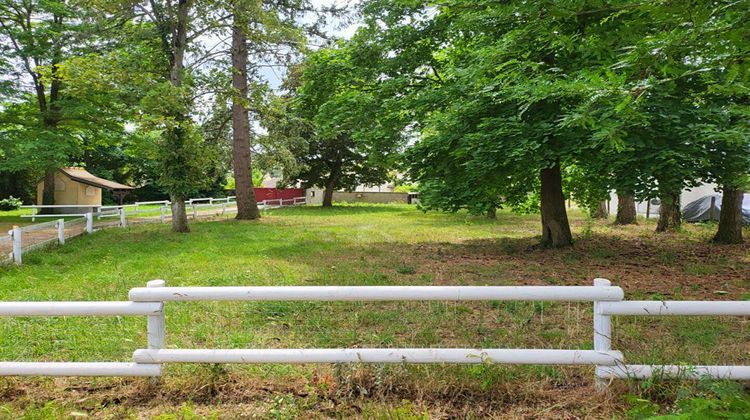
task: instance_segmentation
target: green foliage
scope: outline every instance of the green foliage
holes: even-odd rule
[[[256,168],[252,168],[252,179],[253,187],[261,187],[264,179],[264,174],[260,170]],[[234,177],[230,175],[226,177],[226,181],[223,188],[226,190],[235,190],[236,186]]]
[[[359,62],[368,51],[357,49],[343,41],[309,54],[299,68],[294,69],[285,83],[290,90],[289,95],[277,99],[274,106],[275,111],[265,122],[269,130],[270,143],[283,144],[288,154],[294,156],[292,164],[282,161],[286,183],[301,182],[304,187],[316,186],[338,189],[351,189],[360,184],[373,185],[386,181],[401,143],[392,140],[398,137],[398,125],[392,123],[388,112],[379,112],[388,105],[369,88],[369,84],[375,80],[375,75]]]
[[[409,183],[405,183],[407,184],[396,185],[393,191],[396,192],[402,193],[417,192],[419,188],[417,184]]]
[[[626,398],[630,407],[628,414],[631,418],[642,419],[648,418],[655,419],[715,419],[719,418],[732,419],[745,419],[750,418],[750,396],[741,385],[735,382],[721,382],[706,380],[699,384],[697,392],[686,390],[678,394],[677,400],[670,407],[663,407],[658,404],[647,399],[637,397],[631,394]],[[661,415],[665,411],[670,414]]]
[[[113,98],[105,93],[107,84],[97,84],[103,79],[90,71],[82,78],[80,73],[68,71],[74,67],[88,69],[96,51],[108,51],[111,45],[100,42],[110,33],[107,27],[93,28],[93,11],[84,4],[64,1],[27,1],[22,4],[14,0],[1,0],[0,5],[0,68],[4,63],[11,66],[8,75],[0,84],[0,171],[43,171],[75,163],[81,152],[112,141],[123,133],[123,110]]]
[[[640,199],[664,196],[707,181],[730,185],[746,185],[750,164],[750,135],[747,126],[749,73],[746,59],[748,3],[729,1],[625,4],[605,1],[513,2],[477,1],[468,4],[462,1],[431,2],[369,0],[361,7],[366,24],[354,37],[353,46],[375,58],[364,64],[380,74],[372,89],[391,102],[385,110],[403,123],[402,135],[417,140],[404,158],[410,177],[421,184],[422,206],[452,211],[464,207],[476,212],[501,196],[506,203],[523,202],[535,191],[537,171],[560,161],[567,176],[566,189],[588,209],[615,190],[633,194]]]
[[[750,78],[746,59],[748,2],[703,2],[697,5],[687,1],[674,3],[642,3],[611,17],[628,23],[628,31],[618,32],[618,36],[628,35],[629,39],[614,65],[591,74],[588,78],[590,100],[566,117],[567,123],[592,130],[592,137],[604,140],[602,151],[588,157],[587,164],[596,167],[598,171],[611,177],[609,185],[614,189],[632,192],[641,199],[669,194],[703,181],[736,186],[744,181],[750,168],[750,131],[745,121],[748,114],[748,85]],[[605,165],[612,165],[608,172]]]
[[[570,193],[572,199],[589,213],[590,217],[594,215],[600,203],[610,198],[609,181],[598,174],[592,172],[589,166],[571,165],[567,167],[563,177],[564,188]]]
[[[607,22],[601,4],[573,2],[476,2],[467,7],[463,2],[452,1],[433,6],[427,2],[397,2],[371,1],[364,7],[367,25],[354,39],[367,46],[373,44],[379,47],[379,70],[386,74],[382,89],[393,91],[392,100],[401,103],[399,111],[408,115],[407,123],[419,128],[419,139],[406,156],[410,176],[421,184],[420,194],[426,207],[455,211],[460,208],[469,208],[473,213],[498,204],[501,196],[506,203],[522,203],[536,190],[539,171],[561,161],[566,164],[575,160],[583,150],[597,146],[586,133],[561,123],[569,111],[588,99],[580,81],[591,69],[609,65],[615,61],[614,51],[621,22]],[[584,36],[592,41],[578,42]]]
[[[0,211],[7,211],[18,210],[21,206],[23,204],[21,199],[16,198],[12,196],[0,200]]]

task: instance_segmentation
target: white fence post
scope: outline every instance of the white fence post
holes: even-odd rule
[[[127,226],[126,215],[125,209],[126,208],[122,207],[120,209],[120,227],[124,227],[123,228]]]
[[[165,222],[165,206],[163,205],[161,206],[160,207],[160,222],[163,223]]]
[[[22,264],[22,229],[18,226],[14,226],[12,230],[12,234],[13,240],[12,249],[13,259],[15,263],[19,265]]]
[[[594,303],[594,350],[602,352],[607,352],[611,350],[611,341],[612,335],[611,320],[611,316],[602,314],[602,302],[596,300]],[[608,380],[603,377],[603,366],[595,366],[595,387],[600,391],[606,389],[608,385]],[[594,281],[594,286],[611,286],[611,281],[601,278],[596,278]]]
[[[65,225],[64,227],[65,220],[63,219],[59,219],[57,223],[58,235],[58,242],[60,245],[64,245],[65,241]]]
[[[37,211],[36,207],[32,206],[31,211],[31,219],[33,223],[35,221],[36,209]]]
[[[166,337],[166,327],[164,309],[164,303],[160,301],[161,309],[157,315],[149,315],[147,319],[147,333],[148,349],[159,349],[164,348]],[[146,283],[148,288],[165,287],[165,280],[153,280]]]
[[[191,203],[193,215],[193,219],[196,219],[197,217],[197,211],[195,203]]]
[[[160,309],[158,313],[147,317],[147,345],[149,350],[157,350],[165,348],[166,336],[165,307],[164,302],[156,302],[160,304]],[[165,280],[152,280],[147,282],[147,288],[157,288],[165,286]],[[158,382],[159,378],[151,378],[152,383]]]
[[[93,233],[93,212],[89,212],[85,214],[86,222],[86,232],[89,233]]]

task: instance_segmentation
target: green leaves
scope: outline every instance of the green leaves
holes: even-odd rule
[[[381,116],[400,109],[403,126],[415,128],[418,138],[404,158],[411,177],[422,185],[423,205],[450,210],[472,206],[484,192],[511,202],[521,202],[534,191],[533,174],[559,160],[576,174],[575,195],[582,201],[595,203],[613,190],[631,191],[643,199],[679,191],[703,181],[725,183],[744,182],[748,167],[748,73],[746,24],[750,7],[738,7],[734,2],[702,3],[628,3],[605,1],[513,2],[442,2],[438,5],[423,1],[369,1],[362,6],[366,24],[354,38],[355,50],[365,46],[378,57],[357,66],[377,75],[380,82],[371,85],[373,90],[397,103],[379,111]]]

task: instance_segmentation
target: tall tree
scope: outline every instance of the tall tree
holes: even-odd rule
[[[341,42],[329,48],[324,48],[309,55],[301,66],[298,85],[292,94],[288,118],[272,120],[276,124],[269,129],[271,135],[303,140],[304,146],[296,148],[295,171],[284,171],[287,183],[300,183],[305,187],[319,187],[324,189],[323,206],[331,207],[333,192],[338,189],[351,189],[361,184],[369,185],[383,183],[386,179],[400,145],[396,142],[385,141],[380,144],[379,139],[397,137],[398,126],[387,119],[374,118],[385,105],[368,87],[373,75],[364,67],[355,63],[364,57],[352,55],[354,51],[349,44]]]
[[[592,138],[588,129],[567,125],[566,117],[588,99],[583,82],[594,69],[605,68],[615,63],[626,25],[618,16],[627,6],[600,1],[522,2],[478,1],[474,2],[448,1],[436,5],[431,2],[396,1],[392,2],[371,0],[364,7],[367,25],[358,35],[381,47],[380,69],[391,83],[403,83],[396,97],[405,97],[409,102],[404,111],[412,110],[413,121],[422,136],[412,150],[412,172],[421,184],[428,185],[431,177],[452,172],[432,169],[436,164],[463,165],[468,170],[456,173],[470,176],[472,185],[501,190],[506,199],[522,202],[539,185],[543,245],[562,248],[573,244],[562,189],[562,173],[567,166],[575,163],[586,150],[595,148],[600,139]],[[539,182],[523,182],[535,177]]]
[[[75,134],[70,131],[71,126],[64,119],[74,119],[69,108],[79,105],[65,99],[63,82],[60,77],[59,66],[68,57],[84,53],[87,45],[86,39],[87,15],[64,0],[39,1],[35,0],[1,0],[0,5],[0,52],[11,64],[16,83],[11,88],[14,92],[15,101],[5,105],[4,122],[14,129],[5,132],[15,145],[5,147],[13,150],[3,165],[8,170],[38,168],[44,173],[43,204],[48,205],[54,204],[54,172],[68,162],[68,158],[75,149]],[[28,82],[33,87],[30,93],[24,87]]]
[[[247,62],[248,57],[247,46],[247,39],[244,33],[247,23],[242,17],[241,11],[236,10],[232,27],[232,86],[235,92],[232,98],[232,116],[233,162],[237,208],[236,219],[260,219],[260,212],[258,208],[252,181],[252,167],[250,151],[250,126],[247,107],[248,87]]]
[[[153,141],[153,146],[145,148],[155,161],[159,176],[157,180],[158,185],[169,193],[172,209],[172,232],[189,232],[185,203],[186,197],[214,180],[211,174],[216,155],[196,121],[198,115],[195,99],[200,96],[196,87],[201,71],[206,70],[206,60],[212,55],[198,40],[225,24],[227,16],[209,0],[188,0],[166,1],[156,0],[140,1],[124,0],[114,6],[104,4],[105,8],[121,8],[115,12],[129,16],[135,27],[132,40],[144,46],[129,56],[153,66],[146,69],[155,73],[146,83],[139,107],[142,112],[139,123],[143,129],[159,135],[147,137]]]
[[[295,51],[299,51],[304,44],[304,32],[309,29],[297,21],[306,12],[315,11],[307,0],[265,0],[261,1],[245,0],[232,0],[230,6],[233,18],[231,30],[232,34],[231,60],[232,64],[232,89],[233,162],[238,211],[236,219],[256,219],[260,217],[252,182],[251,133],[248,113],[250,104],[248,94],[248,58],[266,62],[272,61],[280,65],[288,61]]]
[[[744,190],[750,183],[750,127],[746,126],[747,117],[750,107],[741,105],[737,107],[731,103],[734,98],[729,97],[716,106],[720,109],[711,112],[712,120],[694,128],[707,138],[709,170],[706,180],[714,182],[718,184],[722,194],[718,230],[712,241],[722,244],[738,244],[744,241],[742,232],[744,222],[742,210],[744,195]]]
[[[636,35],[615,65],[588,81],[597,88],[591,90],[591,100],[575,113],[589,120],[595,128],[595,136],[610,139],[623,153],[607,155],[610,160],[620,161],[628,172],[637,174],[637,182],[617,191],[632,192],[640,199],[660,198],[661,202],[657,231],[676,230],[680,224],[680,192],[704,181],[717,182],[730,193],[727,197],[734,215],[724,223],[736,223],[740,220],[736,204],[731,202],[748,171],[747,100],[747,86],[748,2],[723,1],[698,3],[686,1],[668,3],[653,2],[633,4],[620,17],[633,23],[629,32]],[[733,227],[722,232],[741,232],[741,227]]]

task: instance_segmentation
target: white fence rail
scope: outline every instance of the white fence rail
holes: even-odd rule
[[[154,201],[140,201],[133,204],[112,205],[26,205],[21,207],[31,209],[31,215],[22,215],[23,218],[30,218],[34,221],[38,218],[81,217],[90,212],[95,213],[97,219],[119,216],[123,209],[127,215],[134,215],[152,213],[157,209],[142,209],[141,206],[159,206],[171,211],[170,207],[171,203],[169,200],[158,200]],[[236,206],[236,196],[220,197],[219,198],[209,197],[190,198],[184,202],[190,208],[210,207],[216,208]],[[306,203],[306,197],[302,196],[289,199],[281,199],[265,200],[257,203],[260,207],[265,208],[276,207],[288,205],[298,205]],[[81,209],[70,213],[44,214],[39,212],[47,209]]]
[[[623,299],[622,288],[609,286],[546,286],[541,288],[537,286],[256,286],[254,287],[192,287],[132,288],[129,293],[129,299],[133,301],[314,301],[455,301],[491,301],[504,300],[527,301],[614,301]]]
[[[37,218],[45,218],[76,217],[83,217],[87,213],[93,211],[98,211],[102,207],[99,205],[25,205],[20,208],[27,208],[31,209],[31,215],[21,215],[22,218],[31,218],[32,222]],[[46,209],[80,209],[80,211],[73,213],[60,213],[40,214],[39,211]]]
[[[226,287],[165,287],[163,280],[153,280],[144,288],[132,288],[127,302],[0,302],[0,316],[147,316],[147,348],[135,349],[131,362],[78,362],[74,363],[18,362],[0,362],[0,375],[93,376],[160,376],[163,363],[415,363],[472,364],[476,363],[566,365],[594,365],[597,384],[603,388],[611,379],[662,376],[696,379],[705,377],[750,380],[750,366],[715,366],[647,365],[626,364],[622,352],[611,349],[612,330],[610,317],[636,315],[659,316],[719,315],[750,316],[750,303],[741,301],[662,301],[623,301],[624,292],[605,279],[596,279],[593,286],[290,286]],[[487,349],[465,348],[350,348],[314,349],[166,349],[165,301],[222,301],[226,300],[253,301],[325,301],[472,300],[557,301],[594,302],[594,349]]]
[[[63,245],[67,238],[77,236],[85,232],[89,233],[93,233],[93,213],[85,213],[83,218],[67,221],[61,218],[57,220],[20,227],[16,226],[8,232],[7,236],[0,239],[0,253],[1,251],[4,255],[9,247],[8,259],[19,265],[23,262],[23,254],[28,251],[54,243]],[[74,227],[82,223],[86,224],[86,229],[79,232],[74,232]],[[71,228],[69,232],[65,232],[67,228]]]
[[[622,363],[623,356],[619,351],[601,352],[593,350],[518,349],[415,348],[343,348],[339,349],[167,349],[152,350],[140,349],[134,352],[133,359],[136,363],[244,363],[262,364],[266,363],[289,364],[374,363],[409,363],[420,364],[433,363],[456,364],[481,364],[485,363],[506,364],[573,365],[598,365],[613,366]]]

